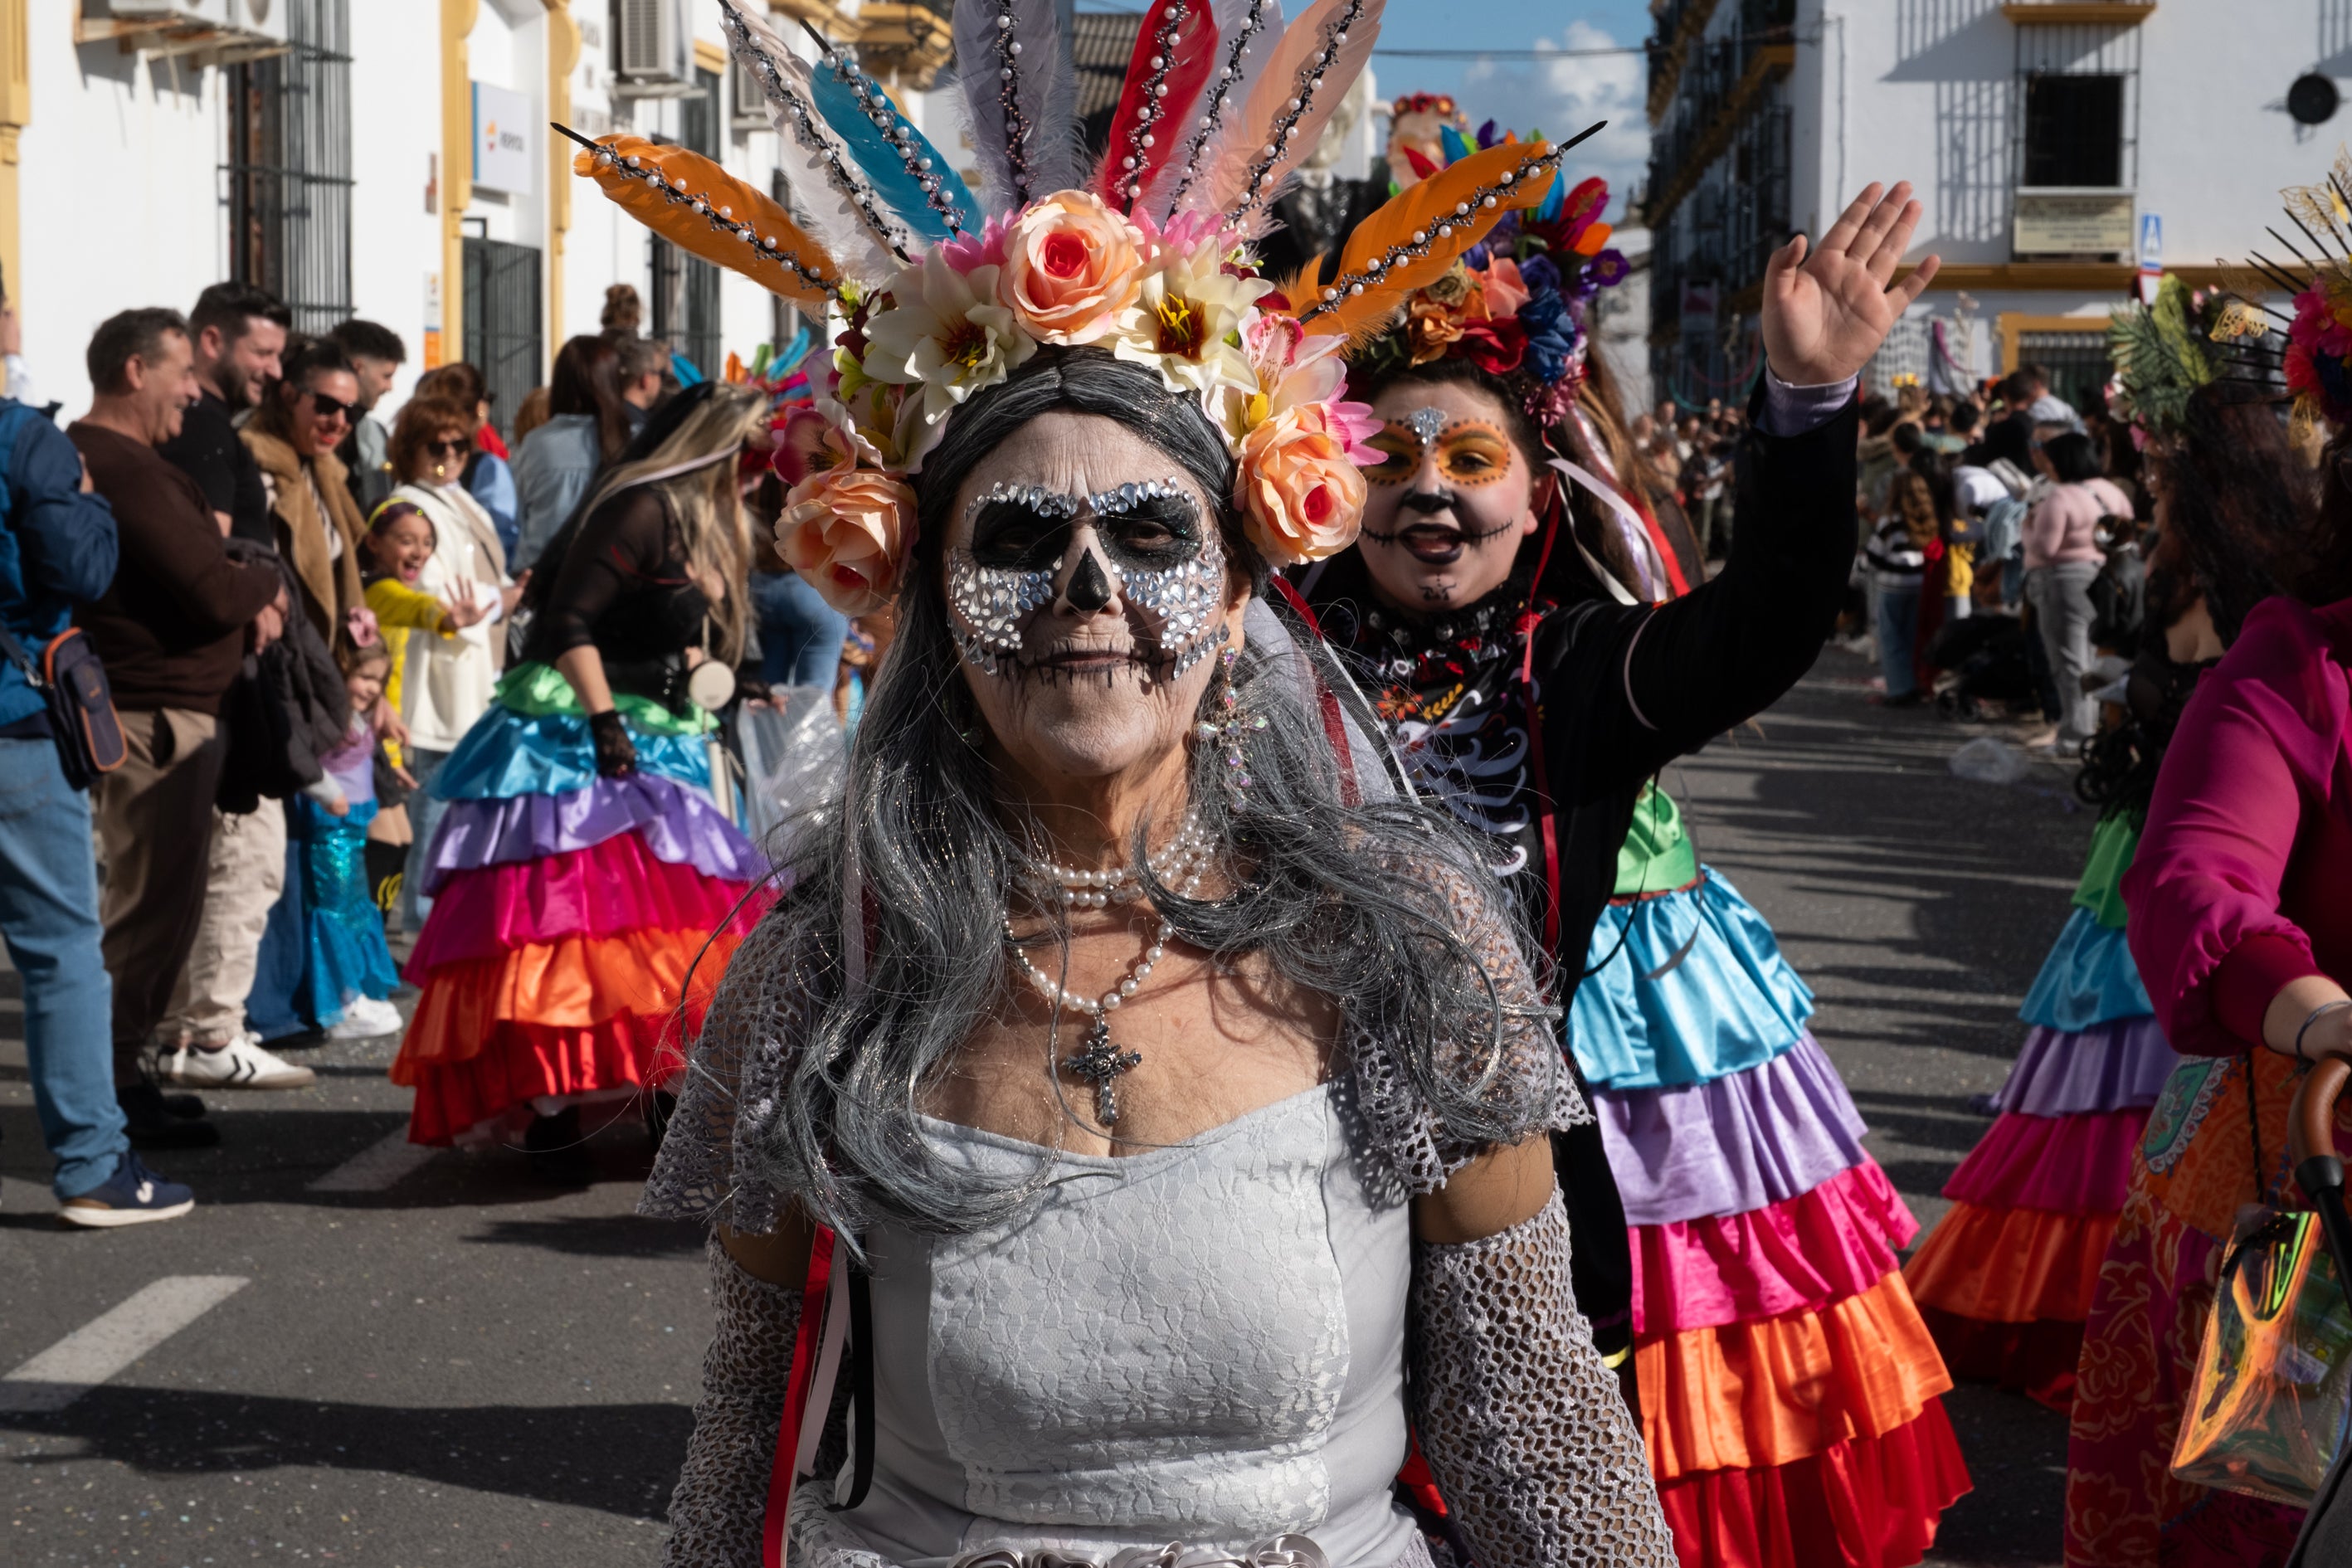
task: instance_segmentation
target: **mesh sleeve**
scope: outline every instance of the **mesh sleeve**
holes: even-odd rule
[[[1672,1536],[1661,1512],[1642,1437],[1573,1299],[1567,1215],[1557,1194],[1538,1215],[1493,1237],[1460,1245],[1415,1244],[1412,1297],[1412,1396],[1416,1435],[1447,1504],[1459,1520],[1483,1568],[1562,1568],[1569,1564],[1678,1568]]]
[[[715,1316],[714,1336],[704,1361],[702,1394],[695,1407],[695,1426],[670,1510],[672,1531],[663,1556],[664,1568],[761,1568],[762,1521],[803,1303],[803,1291],[760,1281],[742,1270],[714,1239],[709,1244]]]
[[[807,995],[783,956],[781,922],[769,917],[746,937],[729,962],[677,1084],[677,1101],[637,1207],[644,1216],[719,1223],[739,1233],[765,1234],[774,1231],[787,1202],[782,1193],[749,1173],[752,1164],[742,1157],[745,1146],[773,1114],[792,1043],[798,1036]]]

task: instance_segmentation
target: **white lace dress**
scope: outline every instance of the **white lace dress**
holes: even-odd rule
[[[1051,1163],[1040,1194],[1012,1221],[944,1237],[887,1223],[864,1238],[870,1256],[876,1437],[871,1489],[857,1508],[833,1511],[829,1468],[795,1490],[789,1534],[793,1568],[993,1568],[1163,1562],[1426,1568],[1426,1546],[1391,1489],[1413,1431],[1483,1568],[1675,1563],[1639,1435],[1569,1292],[1566,1221],[1559,1202],[1490,1240],[1450,1247],[1413,1242],[1408,1207],[1479,1151],[1448,1143],[1375,1040],[1357,1038],[1328,1084],[1255,1110],[1184,1145],[1115,1159],[1065,1153],[929,1118],[916,1129],[949,1161],[1015,1180]],[[674,1501],[669,1563],[749,1568],[759,1562],[760,1528],[801,1294],[753,1281],[712,1247],[719,1316],[693,1446]],[[782,1199],[739,1173],[738,1141],[757,1136],[783,1067],[772,1011],[747,1005],[766,944],[746,942],[714,1008],[641,1213],[719,1219],[740,1231],[772,1230]],[[1591,1118],[1541,1032],[1506,1072],[1555,1129]]]

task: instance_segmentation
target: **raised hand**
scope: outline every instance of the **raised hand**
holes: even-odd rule
[[[1889,191],[1874,182],[1844,210],[1811,254],[1805,235],[1798,235],[1770,257],[1762,291],[1762,332],[1769,366],[1783,381],[1799,386],[1840,382],[1861,372],[1906,309],[1924,291],[1939,268],[1939,258],[1930,254],[1903,282],[1888,287],[1924,210],[1903,181]]]

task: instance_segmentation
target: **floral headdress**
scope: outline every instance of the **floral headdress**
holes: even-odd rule
[[[1454,266],[1410,297],[1403,318],[1352,355],[1353,366],[1369,374],[1450,357],[1466,360],[1506,383],[1521,408],[1540,429],[1557,424],[1572,406],[1589,365],[1589,306],[1600,290],[1621,283],[1631,270],[1623,254],[1607,246],[1613,229],[1601,218],[1610,196],[1605,181],[1591,177],[1567,190],[1557,184],[1531,210],[1509,216]],[[1491,121],[1481,130],[1476,150],[1465,143],[1445,172],[1520,144],[1507,132],[1497,141]]]
[[[1360,515],[1370,409],[1346,400],[1345,348],[1351,335],[1442,275],[1509,215],[1547,200],[1560,152],[1539,140],[1490,149],[1413,186],[1362,226],[1327,285],[1318,267],[1283,289],[1258,273],[1251,250],[1288,174],[1315,143],[1370,54],[1385,0],[1316,0],[1286,29],[1272,0],[1156,0],[1143,16],[1105,153],[1090,174],[1080,167],[1074,91],[1052,0],[955,0],[952,28],[982,188],[973,194],[848,54],[819,38],[820,58],[806,62],[733,0],[718,0],[734,56],[769,100],[793,204],[790,212],[695,153],[624,135],[586,142],[573,166],[659,234],[836,321],[830,371],[814,403],[783,418],[775,466],[791,486],[777,540],[783,557],[838,609],[865,614],[893,596],[915,539],[914,475],[958,409],[1046,346],[1090,344],[1154,370],[1171,393],[1195,399],[1236,458],[1235,502],[1253,544],[1278,566],[1323,558],[1351,542]]]
[[[2205,311],[2212,319],[2200,324],[2214,349],[2218,378],[2283,383],[2293,402],[2293,422],[2299,435],[2318,422],[2337,429],[2352,426],[2352,153],[2339,148],[2333,167],[2319,184],[2284,190],[2285,216],[2309,247],[2311,255],[2274,226],[2267,231],[2294,260],[2283,263],[2256,251],[2251,254],[2252,270],[2224,266],[2221,291]],[[2263,301],[2273,288],[2284,291],[2293,302],[2291,316]],[[2268,336],[2284,329],[2284,347],[2274,352]]]
[[[2130,426],[2136,446],[2179,427],[2191,394],[2218,378],[2222,369],[2211,336],[2228,305],[2217,292],[2191,289],[2178,275],[2168,273],[2160,279],[2152,306],[2130,305],[2110,316],[2107,337],[2115,372],[2105,393],[2109,413]]]

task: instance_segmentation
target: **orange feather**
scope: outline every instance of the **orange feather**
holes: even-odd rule
[[[1550,167],[1502,186],[1499,176],[1549,151],[1547,142],[1502,143],[1468,156],[1399,193],[1356,228],[1343,251],[1332,286],[1343,290],[1331,308],[1307,323],[1313,331],[1356,336],[1382,328],[1409,294],[1439,279],[1461,256],[1486,237],[1506,213],[1538,206],[1557,173]],[[1429,254],[1395,264],[1375,276],[1368,264],[1411,243],[1415,233],[1425,235]],[[1302,316],[1318,302],[1324,286],[1319,261],[1292,300]],[[1449,223],[1453,233],[1441,237],[1437,228]],[[1481,205],[1488,194],[1496,199],[1492,208]],[[1361,293],[1343,291],[1360,280]],[[1467,203],[1469,214],[1457,215],[1456,206]]]
[[[643,225],[691,254],[749,277],[772,291],[821,314],[832,301],[841,276],[830,258],[776,202],[697,153],[631,135],[611,134],[597,140],[616,160],[607,163],[585,147],[573,156],[574,174],[593,179],[607,196]],[[761,239],[774,238],[776,249],[749,244],[723,222],[750,223]],[[814,281],[787,263],[787,258],[814,276]],[[695,198],[706,204],[707,213],[695,212]],[[641,166],[632,170],[625,161],[635,158]]]

